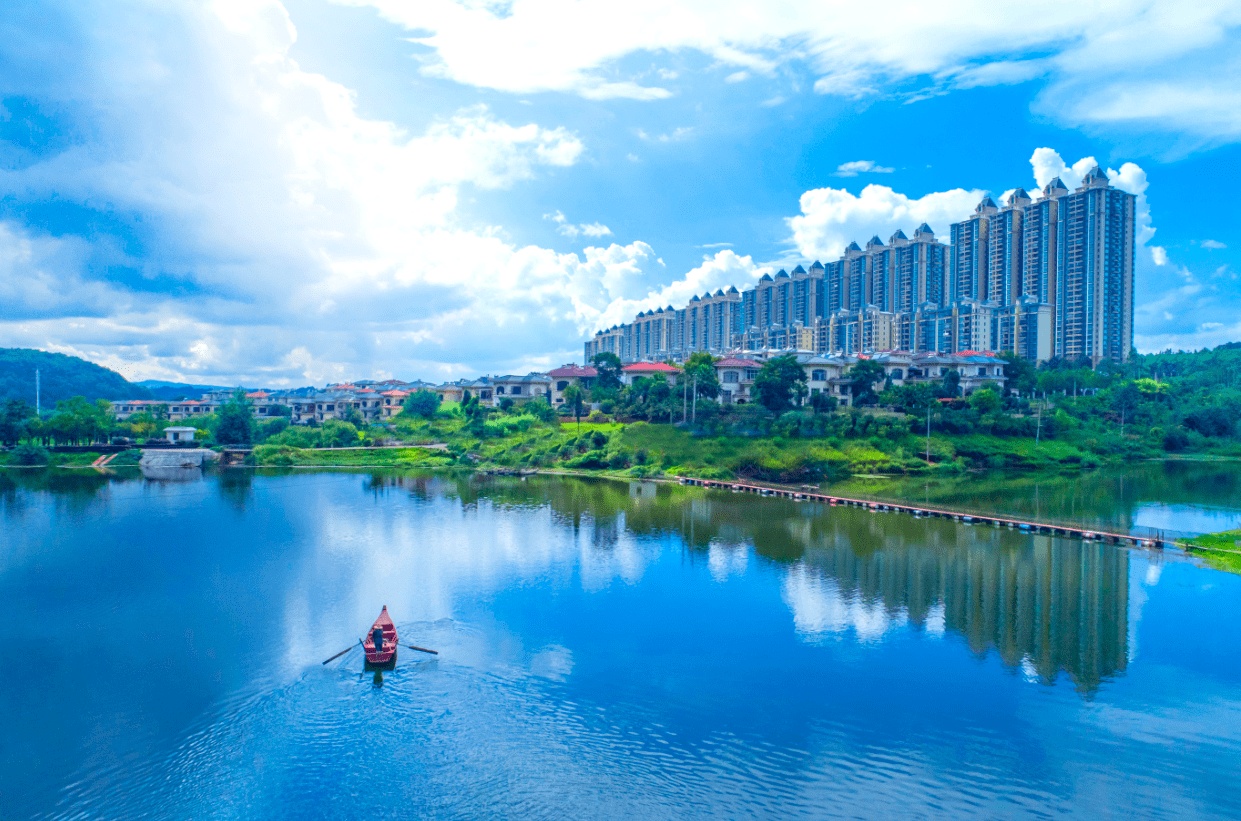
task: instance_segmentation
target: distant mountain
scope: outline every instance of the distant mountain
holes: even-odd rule
[[[13,348],[0,348],[0,401],[11,399],[22,399],[32,406],[36,402],[35,371],[39,370],[40,384],[40,404],[45,410],[55,407],[56,401],[80,395],[92,401],[98,399],[148,399],[153,397],[147,389],[129,382],[116,372],[77,357],[31,349]]]
[[[149,391],[154,399],[174,400],[183,398],[192,399],[200,399],[205,392],[217,390],[232,390],[231,386],[202,385],[156,380],[143,380],[134,384]]]

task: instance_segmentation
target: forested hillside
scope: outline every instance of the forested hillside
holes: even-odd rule
[[[130,383],[114,371],[76,357],[30,349],[16,348],[0,348],[0,402],[10,399],[21,399],[33,407],[35,403],[35,370],[39,370],[41,386],[41,404],[44,409],[54,408],[56,401],[82,395],[88,400],[128,398],[132,399],[149,398],[148,390]]]

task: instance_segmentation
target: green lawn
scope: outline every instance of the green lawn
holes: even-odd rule
[[[1184,544],[1202,551],[1200,555],[1212,566],[1225,571],[1241,574],[1241,530],[1232,530],[1198,536],[1189,540]]]

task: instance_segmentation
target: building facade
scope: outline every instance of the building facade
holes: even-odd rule
[[[853,355],[883,351],[918,353],[1011,352],[1036,362],[1055,357],[1124,361],[1132,350],[1136,197],[1113,187],[1098,166],[1071,193],[1058,177],[1034,197],[1019,187],[998,204],[986,196],[968,217],[951,225],[948,243],[941,242],[925,222],[911,236],[898,229],[886,243],[876,234],[863,247],[852,241],[838,260],[762,275],[751,288],[722,290],[693,297],[684,308],[667,307],[642,313],[631,322],[599,331],[583,346],[587,363],[600,352],[613,352],[625,363],[686,359],[699,350],[721,357],[738,350],[797,350],[823,355]]]

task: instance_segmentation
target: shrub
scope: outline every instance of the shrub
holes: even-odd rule
[[[15,464],[31,466],[36,465],[46,465],[50,460],[50,456],[47,450],[37,445],[26,443],[17,446],[13,452],[13,460]]]
[[[1164,435],[1162,444],[1165,450],[1171,452],[1179,452],[1184,450],[1188,447],[1190,440],[1184,429],[1180,427],[1175,427],[1169,431]]]

